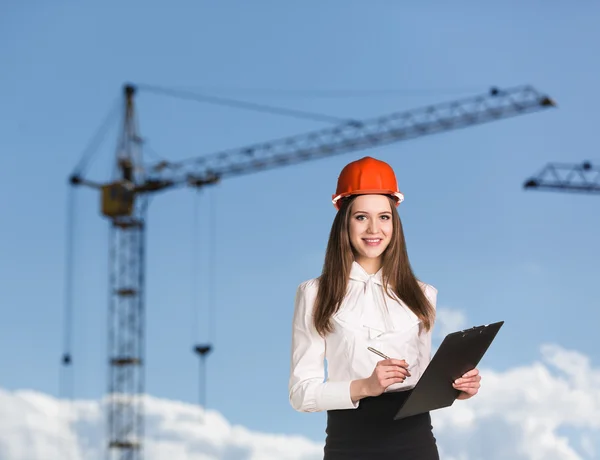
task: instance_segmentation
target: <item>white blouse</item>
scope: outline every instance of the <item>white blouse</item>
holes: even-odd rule
[[[289,382],[289,397],[292,408],[303,413],[339,409],[352,409],[359,406],[360,400],[355,404],[351,401],[350,384],[352,380],[366,378],[371,375],[377,362],[383,359],[366,348],[370,346],[393,358],[406,360],[411,375],[403,382],[388,387],[386,391],[403,391],[413,388],[431,359],[431,331],[425,331],[416,315],[398,299],[385,295],[380,271],[370,276],[357,262],[353,262],[346,295],[339,310],[333,316],[334,331],[323,338],[317,333],[312,321],[312,312],[317,292],[317,278],[300,283],[296,293],[292,335],[291,368]],[[436,307],[437,289],[430,285],[420,283],[431,304]],[[325,372],[325,360],[327,364],[327,376]]]

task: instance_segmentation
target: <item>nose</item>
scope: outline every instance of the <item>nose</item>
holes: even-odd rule
[[[378,232],[378,224],[377,219],[371,219],[369,222],[367,230],[369,233],[373,233],[374,234]]]

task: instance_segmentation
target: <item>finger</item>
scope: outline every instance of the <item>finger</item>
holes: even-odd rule
[[[408,368],[406,367],[394,365],[389,365],[387,366],[379,366],[380,371],[385,372],[397,372],[395,371],[402,372],[408,372]]]
[[[477,369],[473,369],[463,374],[462,378],[467,378],[479,375],[479,371]]]
[[[405,378],[410,376],[411,374],[406,369],[400,368],[394,368],[394,369],[387,371],[382,374],[384,378],[391,378],[400,377]]]
[[[390,379],[400,379],[403,381],[411,375],[407,372],[395,371],[387,373],[381,375],[379,381],[384,381]]]
[[[464,383],[477,382],[481,381],[481,376],[477,375],[477,376],[468,377],[464,378],[460,378],[456,380],[455,379],[455,383],[460,384]]]
[[[459,380],[452,383],[455,385],[460,385],[458,386],[469,385],[475,385],[480,386],[480,382],[477,380]]]
[[[388,362],[380,362],[377,367],[386,368],[407,368],[408,366],[408,364],[402,361],[403,364],[402,365],[396,364],[391,364]]]
[[[464,384],[462,385],[453,385],[454,388],[462,391],[470,389],[479,389],[480,387],[480,385],[476,384]]]
[[[388,359],[380,361],[379,362],[378,364],[380,364],[384,366],[398,366],[406,368],[408,367],[408,363],[404,360],[395,359],[391,358],[393,359]]]
[[[462,384],[460,385],[454,385],[454,388],[459,390],[463,391],[467,389],[479,389],[481,385],[477,384]]]
[[[394,370],[394,375],[400,377],[405,377],[403,378],[409,377],[411,376],[410,372],[407,369],[401,368]]]
[[[479,387],[482,385],[478,382],[462,382],[456,383],[457,382],[453,383],[454,388],[471,387]]]

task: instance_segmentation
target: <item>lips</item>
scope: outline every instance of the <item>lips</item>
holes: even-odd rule
[[[381,238],[363,238],[363,240],[367,246],[376,246],[380,244],[382,240]]]

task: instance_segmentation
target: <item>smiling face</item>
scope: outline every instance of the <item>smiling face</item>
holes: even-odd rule
[[[349,221],[349,236],[354,252],[356,261],[371,272],[377,271],[381,265],[382,254],[390,243],[393,233],[392,211],[390,205],[390,201],[385,195],[361,195],[356,198],[351,206]]]

